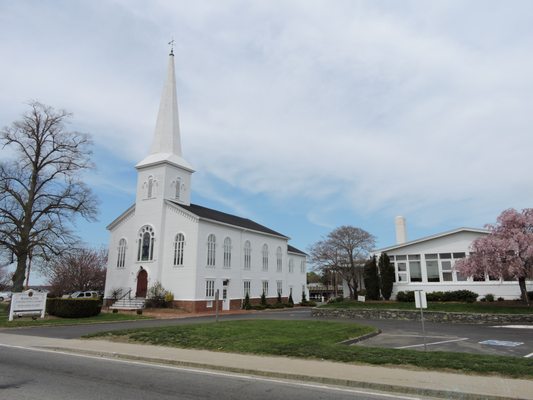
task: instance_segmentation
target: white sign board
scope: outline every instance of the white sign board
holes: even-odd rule
[[[358,299],[356,299],[360,302],[365,302],[366,300],[366,296],[364,296],[358,295]]]
[[[426,309],[427,305],[426,292],[422,290],[415,290],[414,292],[415,300],[415,304],[416,308],[421,308]]]
[[[11,300],[11,304],[9,316],[9,321],[12,321],[14,316],[31,315],[40,314],[40,318],[44,318],[45,314],[47,293],[41,292],[37,292],[31,289],[24,292],[18,293],[13,293]]]

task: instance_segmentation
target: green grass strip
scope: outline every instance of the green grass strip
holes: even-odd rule
[[[114,313],[102,313],[94,317],[78,318],[67,318],[45,317],[45,319],[40,319],[32,320],[31,317],[16,318],[12,321],[8,321],[8,307],[7,303],[0,304],[0,328],[9,328],[22,327],[41,326],[52,325],[56,326],[63,325],[72,325],[94,323],[112,322],[145,319],[150,319],[152,318],[140,315]]]
[[[412,366],[434,370],[452,370],[456,372],[463,372],[481,374],[494,374],[512,377],[533,378],[533,359],[463,353],[428,351],[404,350],[342,345],[339,342],[376,331],[372,328],[348,322],[247,320],[243,321],[231,321],[167,327],[117,331],[88,335],[91,337],[128,339],[130,341],[156,345],[229,352],[284,356],[327,360],[351,363],[363,363],[377,365],[393,365]]]
[[[449,312],[472,313],[512,314],[529,314],[533,313],[533,307],[528,307],[518,302],[515,306],[503,305],[499,305],[497,302],[493,303],[460,303],[428,302],[428,308],[424,311],[438,311]],[[371,301],[361,302],[349,300],[344,301],[331,303],[320,306],[320,308],[339,309],[376,309],[399,310],[412,310],[416,312],[415,303],[386,301],[375,302]]]

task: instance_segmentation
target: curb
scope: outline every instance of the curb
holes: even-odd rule
[[[356,338],[346,340],[338,343],[338,344],[347,345],[349,346],[364,340],[369,339],[378,335],[382,333],[382,329],[377,329],[376,331],[366,334]]]
[[[447,390],[429,389],[424,389],[416,387],[392,385],[382,383],[378,383],[313,376],[306,375],[258,370],[234,367],[229,367],[197,362],[164,359],[134,355],[116,353],[49,346],[39,346],[39,348],[75,354],[82,354],[112,359],[120,359],[134,361],[141,361],[153,364],[160,364],[228,372],[232,373],[299,381],[320,383],[324,384],[356,388],[369,389],[386,392],[410,394],[448,399],[467,400],[517,400],[517,398],[484,395],[472,393],[465,393]]]

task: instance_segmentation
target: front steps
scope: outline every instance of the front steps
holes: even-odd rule
[[[146,299],[144,298],[134,298],[130,299],[124,298],[126,299],[120,299],[113,303],[109,308],[111,310],[141,310],[145,308]]]

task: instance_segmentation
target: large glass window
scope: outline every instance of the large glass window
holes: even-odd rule
[[[227,236],[224,241],[224,256],[223,267],[226,268],[230,268],[231,266],[231,247],[232,249],[231,243],[231,239]]]
[[[441,260],[442,279],[446,282],[450,282],[453,281],[452,268],[452,262],[449,260]]]
[[[422,280],[421,268],[420,255],[408,255],[410,278],[411,283],[412,282],[421,282]]]
[[[125,238],[121,238],[119,242],[118,249],[117,264],[117,268],[123,268],[125,265],[125,259],[126,249],[127,243]]]
[[[214,267],[215,265],[215,260],[216,252],[215,254],[216,246],[216,238],[214,234],[210,234],[208,237],[207,246],[207,266]]]
[[[293,273],[294,271],[294,262],[292,258],[290,258],[289,261],[289,273]]]
[[[301,273],[305,273],[306,272],[305,269],[305,260],[301,260],[300,265],[300,269]]]
[[[276,283],[277,289],[277,293],[280,297],[283,293],[283,285],[282,281],[278,280]]]
[[[440,277],[439,273],[438,260],[426,260],[427,278],[428,282],[440,282]]]
[[[138,261],[148,261],[153,260],[153,256],[155,236],[152,226],[147,225],[140,229],[138,243]]]
[[[268,296],[268,285],[269,287],[268,282],[269,284],[268,280],[263,280],[262,283],[262,292],[266,295],[264,296]]]
[[[268,251],[268,245],[266,244],[264,244],[262,248],[262,269],[263,271],[267,271],[268,269],[268,260],[269,256]]]
[[[250,270],[251,268],[251,245],[250,241],[246,241],[244,245],[244,269],[246,270]]]
[[[184,252],[185,238],[183,234],[181,233],[180,233],[176,235],[174,243],[174,266],[183,266]]]

